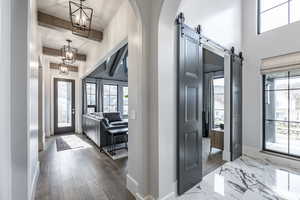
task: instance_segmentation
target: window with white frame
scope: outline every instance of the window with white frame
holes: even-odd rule
[[[300,21],[300,0],[258,0],[258,33],[262,33],[282,26],[298,21]]]
[[[128,87],[123,87],[123,115],[128,115]]]
[[[87,103],[87,113],[92,113],[96,112],[96,83],[86,83],[86,87]]]
[[[115,85],[104,84],[103,87],[103,112],[117,112],[118,110],[118,87],[119,86]]]

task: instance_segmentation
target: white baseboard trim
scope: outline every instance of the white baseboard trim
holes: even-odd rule
[[[138,193],[138,189],[139,185],[137,181],[128,174],[127,173],[126,180],[127,178],[127,183],[126,185],[128,190],[134,195]]]
[[[157,200],[151,195],[147,195],[145,196],[140,193],[139,189],[139,185],[137,181],[128,174],[127,175],[127,189],[134,195],[137,200]],[[173,200],[177,197],[176,190],[177,184],[177,180],[174,184],[174,190],[168,194],[164,196],[157,199],[158,200]]]
[[[266,159],[272,163],[272,164],[288,168],[300,170],[300,162],[299,160],[286,157],[279,154],[270,153],[266,152],[262,152],[261,150],[254,147],[244,145],[243,148],[243,154],[253,157],[261,159]]]
[[[155,198],[154,198],[150,195],[144,197],[138,193],[137,192],[135,196],[137,200],[155,200]]]
[[[159,200],[172,200],[176,199],[177,195],[178,197],[177,192],[177,181],[175,181],[174,183],[173,181],[172,191],[171,191],[167,194],[162,197],[159,198]]]
[[[35,199],[35,196],[37,184],[40,172],[40,163],[38,160],[37,166],[35,171],[33,180],[31,184],[30,199],[33,200]]]
[[[174,200],[176,197],[177,196],[175,192],[172,192],[168,194],[161,198],[158,199],[160,200]]]
[[[134,195],[137,200],[155,200],[155,198],[154,198],[150,195],[143,196],[139,191],[139,185],[137,181],[131,176],[128,173],[127,175],[127,189]]]

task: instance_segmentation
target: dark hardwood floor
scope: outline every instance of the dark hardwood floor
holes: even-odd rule
[[[84,136],[80,136],[81,139],[86,142],[86,147],[62,151],[57,152],[56,145],[56,137],[52,137],[47,140],[46,150],[40,153],[40,174],[38,182],[35,200],[131,200],[135,199],[128,191],[126,188],[126,174],[127,158],[114,161],[107,157],[104,153],[100,153],[98,149],[94,147],[92,143]]]

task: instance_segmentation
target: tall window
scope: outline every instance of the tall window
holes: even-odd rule
[[[214,79],[213,80],[213,128],[220,128],[222,123],[224,126],[224,78],[216,78]]]
[[[128,115],[128,87],[123,87],[123,115]]]
[[[259,0],[258,11],[258,25],[259,23],[258,32],[261,33],[267,31],[286,25],[300,20],[300,0]]]
[[[92,113],[96,112],[96,84],[94,83],[86,83],[86,87],[87,103],[87,111],[88,113]]]
[[[300,71],[292,71],[288,72],[280,72],[264,75],[264,149],[290,155],[296,156],[300,156]]]
[[[116,85],[103,85],[103,112],[117,112],[118,110],[118,86]]]

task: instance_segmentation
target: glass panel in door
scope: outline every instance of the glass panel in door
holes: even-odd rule
[[[62,81],[58,81],[57,85],[58,89],[58,96],[57,94],[58,100],[58,110],[57,114],[58,116],[58,120],[57,122],[58,128],[64,127],[68,127],[72,126],[72,83],[70,82]]]
[[[75,84],[74,80],[64,79],[55,78],[54,81],[54,132],[57,133],[61,133],[74,132],[75,130],[75,89]]]

